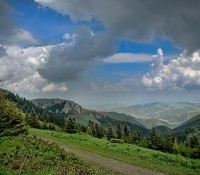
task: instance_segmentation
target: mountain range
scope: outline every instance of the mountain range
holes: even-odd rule
[[[119,122],[122,127],[127,126],[132,133],[137,129],[141,130],[142,135],[147,135],[150,130],[149,123],[145,121],[155,121],[155,124],[157,130],[163,133],[165,133],[172,129],[169,126],[169,121],[174,122],[181,123],[173,129],[176,132],[179,132],[189,128],[200,128],[200,104],[194,103],[183,102],[179,103],[154,103],[142,105],[136,105],[128,107],[115,108],[112,112],[106,112],[87,109],[76,103],[72,101],[59,99],[41,99],[27,100],[16,95],[4,89],[0,89],[0,94],[4,96],[9,100],[16,103],[17,107],[21,109],[25,113],[30,112],[32,107],[35,109],[39,116],[44,115],[48,115],[51,119],[52,122],[58,120],[56,124],[64,122],[64,120],[59,120],[62,119],[72,117],[76,119],[80,124],[87,125],[89,120],[90,120],[99,125],[105,130],[111,124],[115,130]],[[158,122],[156,121],[164,121],[160,125],[156,125]],[[125,113],[131,113],[131,115],[123,114]],[[136,117],[133,117],[133,113]]]
[[[199,103],[179,102],[168,103],[164,102],[157,102],[153,103],[145,104],[134,105],[126,107],[120,107],[112,109],[110,110],[117,112],[124,113],[131,116],[136,118],[136,120],[144,124],[147,128],[151,128],[153,125],[157,126],[162,125],[166,126],[170,128],[174,128],[180,125],[190,119],[194,116],[200,114],[200,105]]]
[[[195,128],[200,128],[200,114],[195,116],[183,123],[179,126],[174,129],[175,132],[180,132],[186,130],[184,129]]]
[[[118,123],[120,123],[122,127],[124,126],[128,126],[131,132],[133,132],[137,129],[140,129],[143,135],[147,134],[148,133],[148,129],[143,124],[139,122],[133,117],[129,115],[121,113],[113,112],[105,112],[86,109],[84,108],[80,105],[72,101],[67,100],[55,99],[33,99],[35,100],[31,100],[31,101],[35,106],[40,107],[53,113],[59,115],[65,115],[66,117],[67,118],[72,117],[76,118],[76,119],[80,124],[87,125],[89,120],[90,120],[99,125],[104,129],[105,129],[110,125],[111,125],[115,128],[116,128]]]

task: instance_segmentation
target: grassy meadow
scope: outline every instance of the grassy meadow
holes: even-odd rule
[[[40,137],[48,138],[63,144],[70,147],[73,147],[73,149],[79,149],[92,152],[103,156],[112,158],[124,162],[138,166],[156,170],[169,173],[169,174],[182,175],[200,175],[200,160],[187,158],[180,155],[169,154],[140,147],[135,145],[123,143],[124,144],[111,143],[105,139],[100,139],[94,138],[86,134],[70,134],[46,130],[30,129],[30,133]]]

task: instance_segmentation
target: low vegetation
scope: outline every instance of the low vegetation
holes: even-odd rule
[[[0,175],[22,175],[20,174],[29,175],[40,175],[53,174],[60,175],[64,174],[71,175],[106,175],[104,174],[112,175],[116,173],[114,173],[91,164],[87,164],[80,159],[76,156],[72,154],[65,151],[55,143],[49,143],[35,137],[36,136],[23,135],[13,137],[0,137]]]
[[[40,137],[48,138],[60,143],[67,145],[67,146],[92,152],[103,156],[112,158],[138,166],[144,167],[165,172],[172,174],[181,175],[186,175],[184,174],[193,175],[198,175],[200,172],[200,159],[195,159],[187,158],[180,155],[169,154],[149,149],[126,143],[112,143],[105,139],[100,139],[92,137],[86,134],[71,134],[56,132],[54,131],[31,129],[30,132]]]

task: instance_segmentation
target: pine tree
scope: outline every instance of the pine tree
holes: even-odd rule
[[[71,117],[66,121],[65,126],[65,131],[72,134],[75,133],[79,132],[78,131],[76,120],[75,118],[71,118]]]
[[[113,129],[111,125],[109,125],[106,132],[106,136],[109,141],[110,141],[111,138],[114,138],[114,133]]]
[[[3,98],[1,98],[0,101],[0,136],[15,136],[20,134],[21,133],[27,133],[27,129],[25,125],[25,123],[22,116],[23,115],[21,111],[18,110],[16,106],[12,103],[8,101]]]
[[[150,135],[148,139],[147,147],[152,148],[150,149],[155,149],[156,151],[157,147],[158,137],[157,132],[155,127],[152,127],[152,129]]]
[[[118,122],[117,128],[116,135],[117,133],[117,138],[120,139],[122,138],[122,129],[119,123]]]
[[[28,122],[29,126],[33,127],[34,128],[40,128],[40,124],[39,121],[38,116],[34,108],[32,108],[31,113],[29,115],[28,120],[29,118]]]
[[[128,137],[130,133],[126,125],[124,128],[124,136]]]
[[[189,141],[189,147],[192,148],[197,148],[199,146],[199,142],[197,136],[193,134]]]
[[[180,151],[179,145],[176,139],[175,140],[172,148],[173,152],[173,153],[177,154],[181,152]]]
[[[141,133],[139,129],[137,129],[134,133],[132,138],[132,142],[135,144],[140,144],[142,140],[141,135]]]
[[[87,134],[92,136],[92,130],[89,126],[86,131]]]
[[[100,128],[96,123],[94,126],[94,137],[101,138],[103,137],[103,132],[102,128]]]
[[[165,150],[163,151],[171,153],[173,151],[173,147],[175,140],[175,136],[173,132],[172,131],[170,132],[167,134],[166,133],[165,140],[165,146],[164,144]]]
[[[150,134],[149,139],[148,137],[147,147],[152,149],[157,150],[165,151],[165,139],[163,135],[158,133],[155,127],[153,127]]]
[[[129,129],[128,129],[126,125],[124,128],[124,141],[127,142],[130,135]]]

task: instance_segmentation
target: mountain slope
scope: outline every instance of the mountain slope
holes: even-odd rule
[[[200,128],[200,115],[197,115],[193,117],[182,124],[174,129],[175,132],[179,132],[184,130],[187,129],[191,129]]]
[[[121,112],[132,116],[138,118],[140,122],[144,121],[143,124],[147,123],[146,126],[151,129],[152,125],[152,124],[161,125],[167,125],[167,126],[172,128],[177,126],[191,118],[193,116],[200,114],[200,104],[196,103],[182,102],[173,103],[155,102],[156,103],[152,103],[141,105],[135,105],[126,107],[116,108],[112,110],[116,112]]]
[[[39,106],[48,111],[52,112],[57,115],[61,115],[67,118],[70,117],[74,117],[80,124],[87,125],[89,120],[91,120],[95,123],[99,124],[102,128],[106,129],[110,123],[115,129],[116,127],[119,122],[123,126],[127,125],[132,132],[137,129],[141,130],[143,135],[147,134],[148,133],[148,129],[146,129],[146,127],[131,116],[125,114],[113,112],[100,112],[83,108],[82,106],[72,101],[67,100],[55,99],[36,99],[32,100],[33,105]]]
[[[78,104],[72,101],[59,99],[49,99],[43,98],[45,99],[40,98],[42,99],[34,99],[30,101],[35,105],[43,108],[48,110],[49,111],[56,113],[68,113],[70,111],[75,111],[79,113],[80,114],[84,113],[83,112],[83,107]]]

